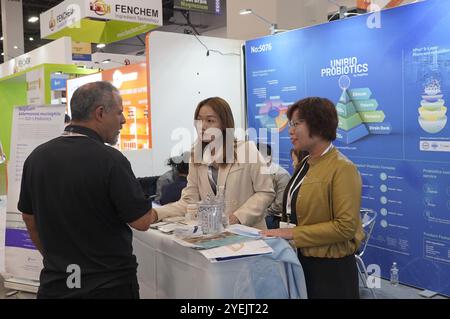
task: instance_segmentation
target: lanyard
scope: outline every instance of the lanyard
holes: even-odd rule
[[[63,137],[89,137],[86,135],[82,134],[73,132],[65,131],[60,135]]]
[[[208,165],[208,176],[209,180],[215,194],[217,191],[217,182],[218,181],[214,180],[212,169],[212,165]],[[217,177],[218,179],[218,176]]]
[[[296,185],[296,182],[299,176],[302,175],[302,172],[304,169],[309,156],[308,157],[304,159],[302,167],[299,169],[298,173],[295,177],[293,182],[290,187],[288,193],[286,205],[286,212],[288,220],[287,221],[289,224],[292,210],[292,208],[291,204],[293,195],[299,188],[303,182],[303,181],[306,176],[306,174]],[[332,150],[334,146],[330,142],[330,144],[321,155],[322,156]]]
[[[73,125],[74,124],[67,126],[65,130],[62,135],[64,137],[87,137],[91,139],[95,140],[103,144],[105,143],[97,132],[89,128],[81,126]]]
[[[299,176],[301,175],[304,168],[307,162],[307,158],[305,158],[305,159],[302,166],[296,175],[293,182],[290,187],[288,191],[286,206],[287,221],[289,224],[292,209],[291,211],[291,203],[293,195],[295,192],[301,185],[306,175],[302,178],[298,184],[296,186],[296,182]]]

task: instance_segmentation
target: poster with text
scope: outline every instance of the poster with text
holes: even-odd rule
[[[364,258],[367,265],[378,265],[383,277],[388,278],[391,265],[396,262],[400,270],[400,282],[445,294],[450,296],[450,126],[447,109],[450,96],[450,0],[431,0],[311,27],[287,32],[246,42],[246,77],[248,126],[258,133],[251,138],[270,142],[273,148],[279,148],[280,164],[290,168],[289,152],[292,146],[289,140],[286,111],[292,103],[306,97],[315,96],[326,97],[335,104],[339,121],[335,146],[356,164],[362,176],[362,206],[377,211],[376,224]],[[280,135],[269,134],[267,130],[277,131]]]
[[[61,135],[64,128],[64,123],[65,105],[32,105],[14,107],[11,137],[11,152],[10,160],[8,164],[8,182],[7,207],[5,245],[6,272],[10,275],[24,279],[38,280],[40,271],[42,267],[42,257],[33,244],[23,221],[21,212],[18,211],[17,207],[20,191],[23,166],[26,159],[33,150],[41,144]]]

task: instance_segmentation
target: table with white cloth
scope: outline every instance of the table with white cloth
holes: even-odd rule
[[[260,255],[212,263],[195,249],[185,247],[174,241],[172,235],[168,235],[156,230],[150,230],[143,232],[133,230],[133,247],[138,263],[138,277],[141,298],[156,298],[179,299],[191,298],[204,299],[210,298],[225,299],[241,298],[248,299],[273,298],[273,299],[286,298],[298,299],[307,297],[303,270],[294,249],[285,240],[278,238],[266,238],[265,240],[275,252],[267,255]]]

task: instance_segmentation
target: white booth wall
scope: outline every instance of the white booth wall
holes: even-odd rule
[[[180,145],[181,135],[176,140],[174,134],[184,132],[191,137],[195,137],[194,122],[193,118],[195,109],[198,103],[207,97],[218,96],[227,100],[233,110],[236,128],[245,128],[242,50],[242,41],[199,36],[155,31],[150,33],[148,40],[147,51],[149,67],[153,148],[151,153],[141,153],[137,156],[132,157],[127,155],[131,162],[136,175],[153,165],[153,175],[160,175],[169,169],[165,164],[168,158],[190,149],[193,140],[188,140],[184,145]],[[209,56],[205,45],[210,51]]]
[[[148,150],[140,150],[122,151],[129,161],[136,176],[140,177],[161,175],[170,168],[166,166],[167,159],[175,155],[179,155],[184,151],[189,150],[195,137],[194,121],[193,117],[196,106],[202,100],[208,97],[217,96],[221,97],[228,101],[232,109],[235,121],[236,128],[245,128],[244,91],[242,41],[218,38],[155,31],[150,33],[147,42],[147,49],[150,103],[151,113],[152,148]],[[183,134],[183,138],[187,138],[185,145],[180,145],[180,134],[177,139],[171,137],[173,133]],[[86,82],[99,80],[92,78]],[[209,56],[205,45],[210,51]],[[243,133],[237,136],[243,138]]]

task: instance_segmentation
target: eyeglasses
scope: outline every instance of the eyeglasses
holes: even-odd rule
[[[300,120],[296,121],[290,121],[288,122],[289,128],[295,128],[299,125],[305,121],[303,120]]]

